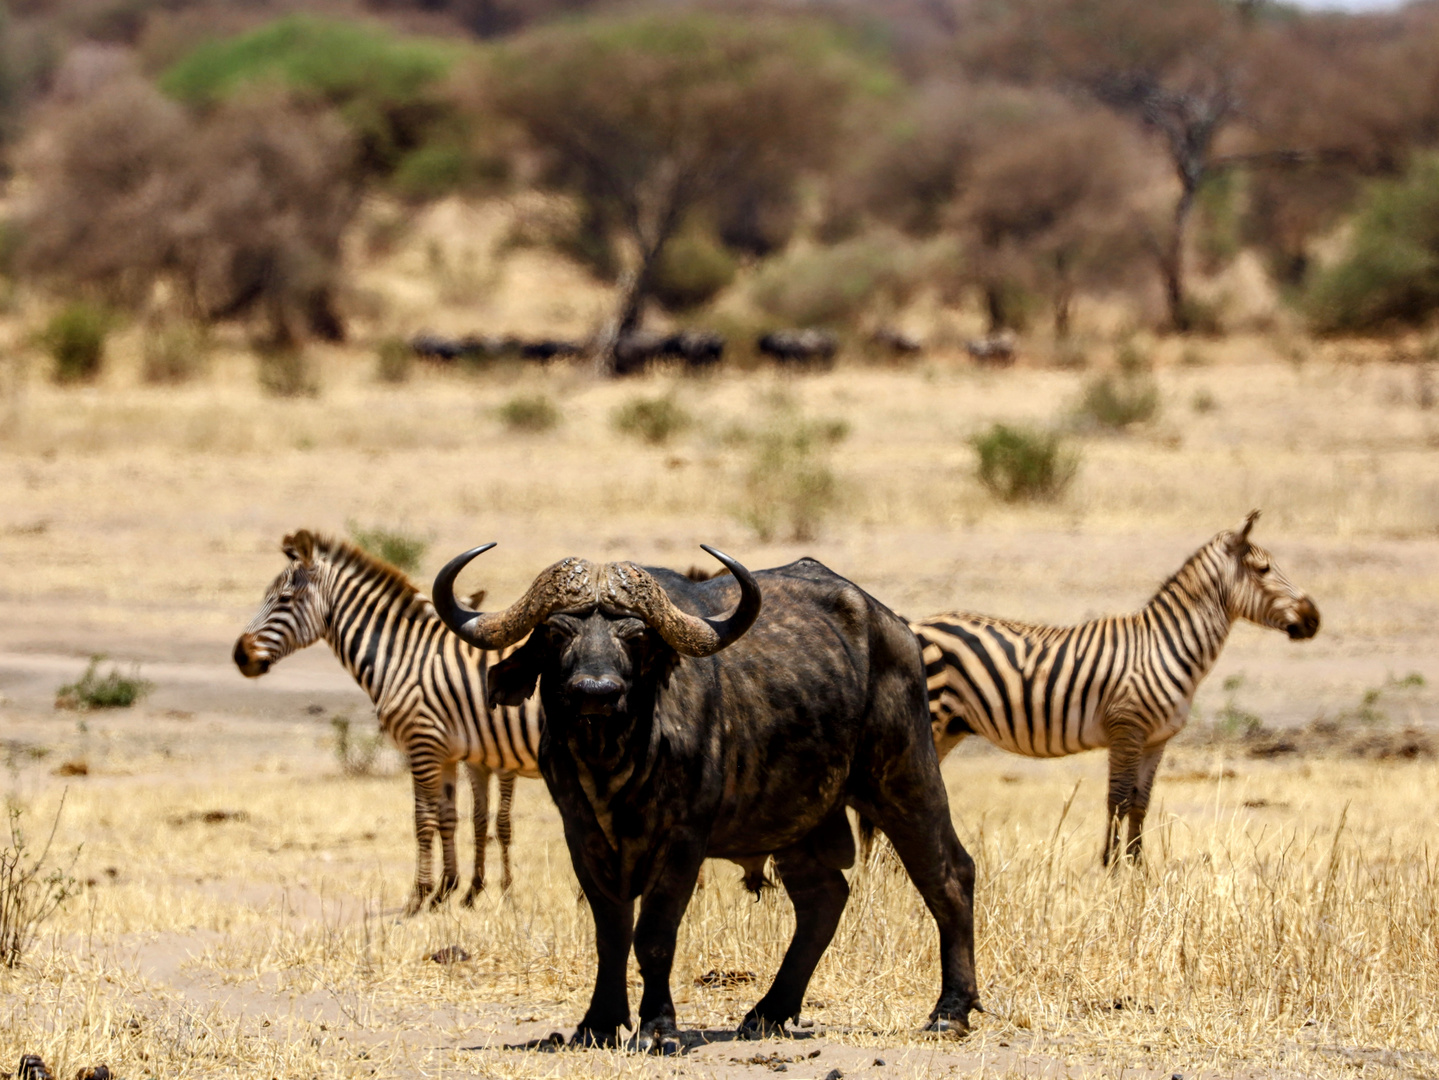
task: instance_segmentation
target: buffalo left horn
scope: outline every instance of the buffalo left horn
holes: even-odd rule
[[[751,573],[736,560],[708,545],[701,547],[728,568],[740,584],[741,595],[735,610],[725,618],[703,618],[680,611],[655,579],[641,568],[628,563],[611,564],[606,567],[607,579],[602,588],[601,600],[635,611],[679,654],[697,657],[713,655],[734,643],[752,626],[760,611],[762,599],[761,592]]]

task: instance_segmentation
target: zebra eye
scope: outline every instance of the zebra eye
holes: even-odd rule
[[[283,603],[287,603],[293,600],[294,596],[294,592],[286,590],[288,591],[282,591],[278,596],[278,600]]]

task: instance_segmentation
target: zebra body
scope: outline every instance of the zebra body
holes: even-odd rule
[[[1185,726],[1196,689],[1215,663],[1235,620],[1244,619],[1286,631],[1292,639],[1311,638],[1319,626],[1318,608],[1275,567],[1267,552],[1248,541],[1257,511],[1237,530],[1222,532],[1193,554],[1140,611],[1061,628],[964,613],[941,614],[911,623],[923,651],[935,745],[941,759],[964,737],[976,733],[1003,749],[1029,757],[1056,757],[1107,747],[1110,753],[1109,822],[1104,853],[1106,865],[1117,852],[1121,819],[1128,818],[1127,854],[1137,857],[1153,782],[1167,741]]]
[[[514,650],[481,652],[445,629],[427,598],[400,572],[349,544],[301,531],[284,539],[283,550],[291,562],[269,587],[260,610],[236,643],[234,658],[244,675],[256,677],[289,653],[323,639],[374,704],[382,730],[407,756],[413,781],[417,851],[416,881],[406,911],[416,913],[433,890],[432,904],[441,902],[459,883],[454,841],[457,820],[456,783],[458,765],[465,764],[474,794],[475,872],[464,901],[468,906],[483,888],[490,776],[499,776],[500,803],[495,826],[502,860],[502,887],[510,888],[511,808],[515,777],[537,778],[541,715],[537,696],[518,706],[487,706],[487,670]],[[433,888],[431,851],[434,834],[439,833],[443,868],[438,890]]]

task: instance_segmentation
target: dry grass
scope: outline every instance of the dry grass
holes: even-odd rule
[[[1034,763],[985,750],[958,754],[946,767],[958,828],[979,863],[979,966],[987,1014],[967,1044],[937,1043],[916,1036],[937,988],[934,928],[911,885],[881,857],[859,877],[841,928],[810,989],[806,1013],[825,1031],[819,1068],[905,1054],[970,1070],[985,1054],[1026,1070],[1046,1061],[1167,1071],[1339,1076],[1357,1062],[1394,1075],[1430,1073],[1439,1059],[1433,1011],[1439,996],[1439,870],[1427,828],[1439,766],[1315,761],[1258,764],[1223,746],[1182,750],[1168,768],[1151,822],[1151,869],[1107,876],[1099,867],[1101,759]],[[39,1051],[60,1075],[102,1059],[123,1075],[445,1075],[624,1075],[673,1069],[603,1053],[538,1057],[499,1050],[500,1043],[571,1027],[583,1009],[593,972],[591,921],[576,895],[554,812],[537,783],[520,786],[514,895],[398,921],[411,856],[405,777],[345,778],[323,757],[321,726],[266,729],[267,752],[289,757],[278,775],[255,752],[197,766],[207,776],[157,775],[139,726],[115,720],[106,770],[68,788],[64,840],[85,843],[75,875],[88,883],[18,970],[0,974],[0,1060]],[[673,986],[685,1028],[729,1030],[776,971],[791,919],[782,896],[750,901],[730,864],[715,864],[683,924]],[[683,1059],[682,1074],[733,1071],[731,1058],[778,1052],[770,1046],[721,1043]],[[59,782],[23,773],[11,777],[41,819],[59,799]],[[708,971],[754,973],[756,983],[700,987],[695,980]],[[447,945],[461,945],[470,959],[444,966],[426,958]],[[213,813],[241,806],[243,818]]]
[[[71,785],[58,846],[84,845],[76,877],[94,882],[51,924],[23,967],[0,975],[0,1066],[39,1051],[59,1076],[104,1059],[123,1076],[586,1076],[765,1074],[754,1053],[804,1056],[808,1044],[716,1045],[666,1064],[600,1052],[549,1057],[458,1049],[572,1028],[592,978],[591,931],[541,785],[519,785],[514,898],[395,922],[412,870],[409,782],[401,775],[341,777],[328,720],[261,698],[229,668],[228,649],[279,566],[278,539],[302,524],[341,534],[346,520],[388,521],[433,538],[417,577],[475,541],[502,541],[461,587],[485,586],[497,602],[514,597],[537,569],[568,553],[688,567],[709,541],[760,567],[812,553],[911,615],[958,607],[1061,622],[1134,606],[1201,541],[1261,505],[1263,543],[1321,605],[1325,630],[1307,646],[1241,627],[1196,703],[1206,721],[1232,707],[1280,727],[1343,717],[1389,677],[1420,671],[1428,685],[1381,700],[1394,724],[1432,727],[1439,681],[1439,414],[1423,405],[1412,368],[1354,364],[1329,347],[1278,360],[1263,341],[1212,346],[1201,369],[1161,354],[1155,375],[1166,402],[1210,396],[1204,413],[1176,407],[1131,436],[1083,438],[1084,468],[1055,504],[1005,505],[978,485],[969,437],[995,423],[1053,424],[1081,391],[1082,374],[1051,370],[975,371],[956,354],[937,353],[914,367],[787,377],[768,372],[599,384],[573,368],[497,367],[479,376],[418,370],[404,386],[376,385],[366,349],[315,351],[321,398],[265,397],[241,341],[218,340],[209,372],[183,387],[144,386],[137,330],[115,335],[98,387],[70,390],[8,375],[0,408],[0,566],[11,567],[0,588],[0,661],[49,662],[34,704],[1,680],[7,791],[41,821]],[[961,835],[980,861],[979,966],[988,1013],[963,1045],[915,1038],[936,991],[933,928],[908,883],[880,868],[861,879],[806,1010],[829,1029],[813,1064],[789,1064],[789,1076],[1047,1075],[1113,1075],[1122,1068],[1223,1075],[1433,1075],[1436,930],[1432,760],[1250,759],[1243,744],[1188,734],[1158,785],[1149,874],[1100,873],[1102,758],[1043,763],[967,751],[945,765]],[[686,920],[674,981],[683,1027],[728,1029],[763,990],[787,938],[788,906],[774,897],[754,905],[722,864]],[[811,542],[761,542],[738,518],[750,456],[725,440],[780,393],[804,415],[842,419],[851,434],[829,456],[845,498]],[[156,694],[129,715],[52,713],[53,692],[93,651],[144,664]],[[654,447],[614,432],[611,414],[634,395],[674,399],[697,423]],[[541,394],[557,403],[565,422],[541,438],[506,431],[497,407]],[[313,649],[268,677],[338,675]],[[709,971],[754,971],[759,983],[699,988],[693,978]],[[443,967],[424,958],[454,943],[472,959]],[[61,779],[52,768],[86,761],[89,775]]]

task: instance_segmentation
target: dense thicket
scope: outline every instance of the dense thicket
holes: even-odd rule
[[[561,192],[575,210],[569,228],[549,240],[618,288],[608,342],[640,325],[650,300],[677,312],[705,306],[749,264],[754,304],[777,318],[842,323],[877,303],[894,305],[923,281],[982,306],[994,331],[1026,326],[1043,303],[1056,336],[1067,334],[1077,297],[1123,289],[1140,308],[1157,296],[1159,321],[1181,332],[1213,323],[1191,297],[1191,278],[1216,273],[1248,247],[1319,330],[1351,332],[1425,322],[1438,302],[1429,201],[1439,129],[1439,8],[1421,3],[1383,15],[1310,14],[1263,0],[853,0],[803,8],[761,0],[723,5],[537,0],[15,0],[0,9],[0,143],[18,187],[6,245],[12,270],[62,291],[84,289],[123,307],[153,302],[159,284],[198,318],[258,317],[271,340],[343,333],[341,240],[365,191],[381,189],[411,204],[459,191],[481,198],[532,185]]]

